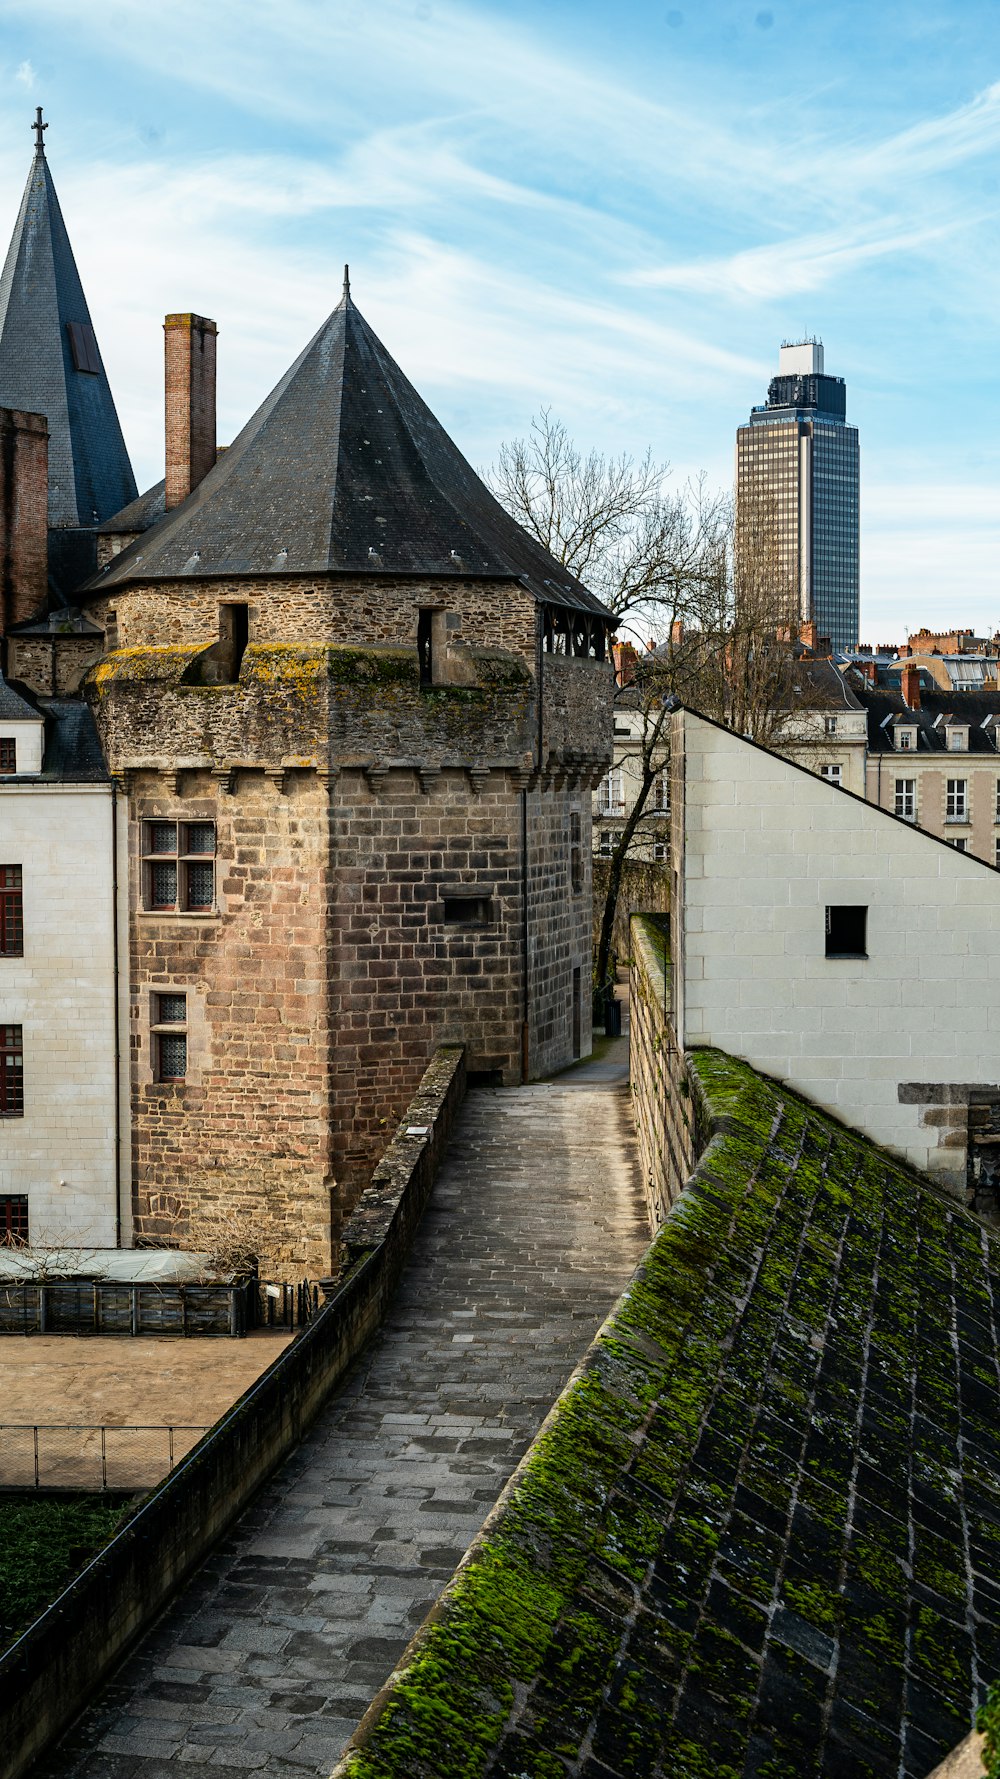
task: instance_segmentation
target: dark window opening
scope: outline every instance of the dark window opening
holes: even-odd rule
[[[17,865],[0,865],[0,956],[23,956],[23,917],[22,868]]]
[[[418,613],[417,644],[419,667],[419,679],[421,687],[427,687],[433,685],[433,610],[429,608],[420,608]]]
[[[574,1059],[580,1059],[582,1047],[582,987],[581,970],[578,966],[573,969],[572,984],[572,1054]]]
[[[444,896],[443,901],[444,912],[443,919],[446,924],[484,925],[489,923],[492,917],[491,901],[489,897],[478,895],[463,895],[459,896]]]
[[[826,938],[825,953],[827,957],[867,958],[867,905],[827,905],[826,910]]]
[[[570,866],[571,886],[574,894],[580,893],[584,886],[584,876],[582,846],[582,832],[581,817],[578,812],[571,812],[570,821]]]
[[[12,739],[0,739],[0,774],[7,775],[16,773],[16,741]]]
[[[228,603],[219,606],[220,651],[220,667],[224,677],[223,683],[236,683],[239,678],[242,660],[249,642],[249,605],[242,603]]]
[[[74,367],[77,371],[92,375],[100,375],[102,367],[95,334],[91,323],[67,322],[67,328]]]
[[[22,1029],[20,1025],[5,1024],[0,1026],[0,1117],[23,1116],[24,1109],[23,1086],[23,1056]]]
[[[4,1194],[0,1196],[0,1246],[17,1246],[28,1243],[29,1238],[28,1205],[28,1195]]]
[[[115,652],[118,647],[118,637],[117,614],[115,610],[107,610],[105,624],[105,648],[107,652]]]

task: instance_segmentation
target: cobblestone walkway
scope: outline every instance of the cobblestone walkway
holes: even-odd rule
[[[648,1239],[634,1178],[626,1094],[619,1084],[575,1078],[572,1072],[560,1081],[522,1089],[470,1093],[387,1326],[301,1446],[46,1767],[50,1779],[225,1779],[267,1767],[291,1778],[328,1774],[358,1720],[466,1549],[520,1456],[630,1275]]]

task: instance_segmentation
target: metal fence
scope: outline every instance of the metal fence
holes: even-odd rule
[[[253,1329],[267,1327],[292,1329],[307,1325],[319,1309],[319,1289],[311,1282],[271,1284],[253,1279],[236,1283],[182,1284],[127,1284],[79,1279],[6,1282],[0,1283],[0,1333],[93,1333],[209,1335],[243,1336]]]
[[[64,1488],[90,1491],[147,1489],[160,1482],[209,1430],[206,1426],[184,1425],[126,1426],[88,1425],[0,1424],[0,1488]]]

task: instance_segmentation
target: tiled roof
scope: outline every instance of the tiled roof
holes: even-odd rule
[[[97,529],[101,535],[115,535],[133,533],[143,533],[165,515],[165,479],[161,480],[102,523]]]
[[[86,344],[97,354],[88,308],[45,155],[39,151],[33,163],[0,282],[0,405],[46,415],[49,427],[49,522],[52,529],[92,527],[136,497],[136,487],[107,378],[98,355],[96,372],[76,368],[69,324],[86,329]]]
[[[691,1059],[711,1139],[694,1174],[462,1567],[361,1728],[345,1769],[383,1779],[566,1773],[585,1779],[923,1779],[968,1731],[986,1681],[1000,1673],[1000,1430],[996,1409],[1000,1338],[1000,1235],[816,1107],[715,1051]]]
[[[372,331],[346,292],[340,304],[228,449],[186,501],[125,550],[88,585],[92,594],[137,579],[345,571],[360,574],[521,579],[538,599],[606,615],[604,607],[513,520],[495,500]]]
[[[0,720],[12,721],[31,720],[38,720],[41,714],[38,708],[21,693],[13,688],[6,680],[0,677]]]
[[[1000,760],[992,739],[993,729],[982,727],[986,718],[1000,714],[1000,691],[959,693],[953,689],[946,692],[940,688],[930,691],[921,686],[919,711],[909,708],[900,693],[885,689],[855,688],[858,700],[868,713],[868,746],[872,752],[895,752],[891,731],[901,724],[916,727],[918,751],[946,752],[946,719],[968,726],[968,753],[989,753]]]

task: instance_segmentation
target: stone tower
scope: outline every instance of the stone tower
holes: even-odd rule
[[[507,1083],[549,1072],[590,1049],[590,789],[610,760],[611,700],[607,610],[511,520],[483,485],[354,306],[346,282],[342,301],[228,450],[174,507],[155,489],[104,527],[104,566],[78,597],[107,644],[86,685],[112,772],[127,787],[131,910],[131,1033],[135,1232],[140,1239],[191,1239],[201,1215],[235,1203],[259,1213],[268,1267],[326,1271],[342,1213],[353,1204],[438,1043],[464,1042],[472,1074]]]

